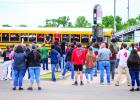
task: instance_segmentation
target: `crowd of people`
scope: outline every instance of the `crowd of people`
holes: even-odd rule
[[[51,69],[52,81],[56,82],[56,79],[55,72],[61,69],[61,78],[65,78],[66,72],[69,71],[71,72],[71,79],[75,82],[71,85],[75,85],[77,86],[80,81],[80,85],[84,85],[83,79],[83,75],[85,75],[87,83],[93,83],[93,77],[96,77],[98,72],[100,73],[100,84],[103,85],[105,84],[104,77],[104,71],[105,69],[107,78],[106,80],[108,85],[110,85],[112,80],[113,81],[115,82],[115,86],[119,86],[120,84],[122,73],[123,75],[124,71],[127,79],[127,85],[133,87],[129,90],[132,91],[140,91],[140,58],[138,54],[137,48],[133,43],[130,48],[129,46],[128,48],[127,44],[123,43],[122,44],[120,48],[116,44],[115,42],[111,42],[110,44],[104,43],[91,43],[86,46],[86,48],[82,47],[81,43],[77,42],[70,43],[70,44],[63,41],[60,43],[57,41],[51,44],[51,48],[50,52],[44,43],[41,48],[35,43],[33,43],[30,47],[27,43],[26,45],[22,44],[17,45],[13,46],[7,46],[3,53],[1,53],[1,56],[4,57],[4,70],[3,79],[5,80],[8,78],[13,80],[13,90],[20,89],[18,90],[23,90],[22,83],[23,85],[23,79],[25,75],[26,72],[28,72],[28,77],[30,81],[30,86],[29,84],[28,90],[33,90],[33,84],[35,79],[38,87],[38,91],[42,89],[40,85],[40,74],[41,62],[43,66],[43,70],[49,70],[49,66],[48,68],[49,62],[51,66]],[[135,80],[137,84],[137,88],[135,88]],[[116,75],[116,68],[117,70],[118,75]],[[80,76],[80,80],[78,80],[78,76]],[[89,75],[90,73],[90,77],[89,79]],[[48,59],[50,59],[50,62],[49,61]]]

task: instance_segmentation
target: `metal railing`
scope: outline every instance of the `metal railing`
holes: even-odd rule
[[[114,34],[115,37],[118,37],[129,33],[137,30],[140,29],[140,23],[134,26],[132,26],[124,30],[119,31],[115,33]]]

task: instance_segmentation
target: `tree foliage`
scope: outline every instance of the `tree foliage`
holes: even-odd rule
[[[105,28],[113,28],[114,26],[114,17],[112,16],[104,16],[106,17],[102,17],[102,26]],[[116,28],[117,30],[121,30],[122,26],[122,18],[118,16],[117,15],[115,19],[116,21]]]
[[[135,25],[139,22],[140,22],[140,14],[138,17],[134,18],[132,18],[128,20],[124,23],[122,22],[122,18],[120,16],[116,16],[115,21],[116,19],[116,27],[117,31],[128,28],[129,27]],[[102,18],[102,26],[105,28],[114,28],[114,17],[112,16],[105,16],[103,17]]]
[[[68,21],[70,20],[69,16],[62,16],[60,17],[59,17],[55,19],[46,19],[46,23],[45,27],[68,27],[72,26],[72,23]]]
[[[28,27],[28,26],[24,24],[20,24],[22,25],[19,25],[19,27]]]
[[[13,27],[11,25],[7,24],[3,24],[2,27]]]
[[[81,16],[77,17],[75,24],[75,27],[91,27],[91,23],[88,22],[88,20],[86,20],[85,16]]]
[[[137,22],[135,18],[132,18],[128,20],[127,23],[129,26],[137,25],[136,24]]]
[[[56,20],[58,24],[58,26],[68,27],[69,21],[70,20],[69,16],[61,16],[63,17],[58,17],[58,19]]]

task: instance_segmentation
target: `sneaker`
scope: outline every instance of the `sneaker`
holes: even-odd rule
[[[19,87],[19,90],[23,90],[23,88],[21,87]]]
[[[27,90],[34,90],[32,89],[34,88],[31,87],[27,88]]]
[[[56,79],[53,79],[55,80],[51,80],[54,82],[56,82]]]
[[[90,82],[88,79],[87,81],[88,85]]]
[[[3,78],[3,80],[7,80],[7,78]]]
[[[128,86],[131,86],[129,83]]]
[[[64,79],[66,77],[61,75],[60,76],[59,75],[60,79]]]
[[[94,77],[97,77],[97,74],[95,74]]]
[[[135,91],[140,91],[140,88],[136,88],[138,89],[135,89]]]
[[[38,87],[38,90],[42,90],[42,88],[40,87]]]
[[[90,81],[90,84],[93,84],[93,81]]]
[[[74,83],[74,84],[71,85],[76,85],[77,87],[78,84],[76,80]]]
[[[134,88],[133,88],[129,90],[132,92],[134,92]]]
[[[107,83],[107,85],[111,85],[111,83]]]
[[[104,83],[100,83],[100,85],[104,85]]]
[[[16,90],[16,87],[13,87],[12,90]]]
[[[119,84],[115,84],[115,86],[119,86]]]
[[[80,85],[84,85],[82,80],[80,83]]]

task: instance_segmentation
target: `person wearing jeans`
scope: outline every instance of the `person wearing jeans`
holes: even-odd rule
[[[56,81],[55,72],[55,68],[59,65],[57,64],[51,64],[52,77],[52,81]]]
[[[93,66],[95,66],[96,62],[96,58],[95,54],[92,49],[91,46],[88,50],[88,53],[87,53],[85,62],[86,66],[85,74],[87,82],[88,83],[89,83],[88,76],[89,73],[90,75],[90,80],[92,84],[93,78]]]
[[[71,63],[71,58],[74,47],[74,44],[71,44],[70,50],[68,52],[66,56],[65,61],[66,63],[62,72],[62,77],[65,77],[66,70],[69,69],[71,70],[71,79],[74,80],[74,66],[72,62]]]
[[[48,50],[46,46],[45,45],[44,43],[40,50],[42,60],[43,66],[43,70],[48,70]]]
[[[60,56],[59,52],[56,50],[55,49],[55,45],[53,43],[51,46],[51,50],[49,56],[50,56],[51,64],[52,77],[52,81],[56,81],[55,74],[55,68],[60,64],[58,64]]]
[[[43,66],[43,70],[48,70],[48,58],[43,58],[42,60]]]
[[[99,62],[100,70],[100,83],[103,84],[104,82],[104,68],[106,71],[107,79],[107,83],[110,84],[110,62],[108,61],[101,61]]]
[[[43,89],[40,87],[40,68],[41,60],[41,56],[39,52],[39,50],[38,52],[35,44],[32,44],[32,49],[30,53],[28,54],[27,59],[28,63],[28,67],[30,78],[30,87],[29,85],[28,90],[33,90],[33,85],[35,79],[38,87],[38,91],[39,90]]]
[[[26,70],[26,65],[25,61],[26,57],[22,46],[20,45],[18,45],[15,50],[14,55],[13,70],[13,74],[12,72],[13,76],[13,90],[16,90],[16,87],[19,86],[19,90],[23,90],[22,86],[23,78],[25,74]]]
[[[71,79],[74,80],[74,66],[71,62],[67,61],[62,73],[62,77],[64,78],[67,70],[68,68],[71,72]]]
[[[133,47],[130,55],[127,61],[127,65],[129,69],[129,71],[131,78],[131,83],[132,89],[131,87],[130,91],[134,92],[134,90],[136,91],[140,91],[140,80],[139,76],[140,64],[140,58],[137,52]],[[135,87],[135,80],[137,84],[137,88],[135,89],[134,89]]]
[[[14,68],[13,75],[13,83],[14,87],[13,90],[15,90],[18,85],[20,87],[19,90],[22,90],[23,80],[26,70],[27,69],[19,70],[15,70]]]
[[[109,48],[111,52],[110,63],[111,77],[113,81],[115,76],[116,62],[116,56],[117,52],[112,44],[111,43]]]
[[[99,50],[98,57],[99,61],[100,75],[100,84],[103,85],[104,83],[104,68],[106,70],[107,78],[107,83],[110,84],[110,59],[111,51],[110,50],[106,48],[106,44],[104,42],[103,44],[102,42],[101,47]]]
[[[35,79],[37,84],[38,83],[40,82],[40,66],[30,66],[29,69],[30,79],[30,83],[33,84],[34,82]]]

